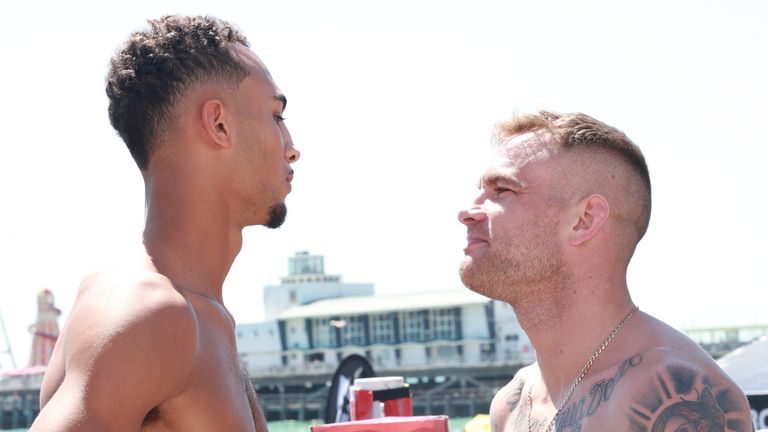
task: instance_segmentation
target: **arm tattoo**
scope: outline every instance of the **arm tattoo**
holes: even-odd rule
[[[634,405],[630,407],[628,418],[631,432],[709,432],[746,431],[750,428],[739,417],[741,408],[737,393],[728,388],[718,389],[708,377],[684,366],[671,365],[655,374],[652,385],[639,397]]]

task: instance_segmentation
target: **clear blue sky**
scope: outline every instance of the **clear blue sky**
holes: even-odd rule
[[[36,291],[51,288],[66,316],[84,274],[111,264],[139,239],[143,216],[143,188],[138,170],[108,123],[103,85],[109,56],[131,31],[143,25],[145,19],[168,13],[214,14],[240,26],[289,99],[286,121],[303,156],[296,169],[287,222],[281,230],[246,229],[244,247],[225,286],[225,299],[239,323],[262,319],[262,285],[277,282],[287,271],[287,257],[300,249],[326,255],[326,269],[352,282],[374,282],[379,293],[461,288],[457,273],[465,234],[455,215],[474,193],[480,165],[488,154],[491,125],[515,112],[539,108],[585,112],[623,129],[646,152],[654,187],[654,206],[650,229],[630,267],[629,286],[639,306],[678,327],[766,323],[766,197],[768,152],[765,134],[768,94],[768,3],[764,1],[589,2],[443,1],[172,2],[136,0],[118,8],[114,2],[16,2],[3,6],[3,58],[0,79],[3,149],[0,159],[0,306],[19,364],[27,362],[30,340],[26,327],[34,320]]]

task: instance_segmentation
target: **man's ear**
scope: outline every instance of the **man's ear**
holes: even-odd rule
[[[576,215],[577,219],[571,230],[569,237],[570,244],[576,246],[584,243],[595,237],[607,221],[609,216],[610,210],[609,204],[607,200],[604,196],[597,194],[593,194],[582,200],[577,204],[576,211]]]
[[[210,140],[211,144],[221,147],[227,147],[231,146],[232,132],[229,116],[229,112],[225,108],[223,102],[219,99],[212,98],[204,102],[201,112],[202,121],[204,129]]]

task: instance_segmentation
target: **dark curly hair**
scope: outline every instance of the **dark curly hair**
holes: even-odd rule
[[[150,28],[132,33],[129,39],[113,56],[107,78],[106,92],[109,99],[109,117],[112,125],[124,141],[140,169],[146,169],[153,149],[162,133],[169,124],[175,102],[193,84],[202,80],[218,80],[237,86],[247,75],[247,69],[227,46],[234,43],[249,46],[247,39],[230,24],[222,20],[208,16],[165,16],[158,19],[148,20]]]

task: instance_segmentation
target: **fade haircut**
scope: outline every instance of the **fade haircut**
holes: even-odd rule
[[[132,33],[127,42],[121,46],[112,58],[107,78],[106,92],[109,99],[108,111],[111,124],[122,138],[140,169],[145,170],[149,163],[150,157],[162,134],[173,125],[174,105],[194,83],[215,80],[235,87],[247,77],[248,71],[228,46],[236,43],[248,47],[248,40],[228,22],[209,16],[165,16],[158,19],[148,20],[149,28]]]
[[[527,133],[543,135],[551,145],[566,151],[575,149],[596,150],[616,157],[629,167],[636,175],[642,185],[642,192],[633,198],[640,200],[642,214],[636,224],[638,240],[645,234],[649,223],[651,206],[651,184],[648,167],[641,151],[623,132],[583,113],[562,114],[548,111],[540,111],[533,113],[517,115],[510,120],[496,124],[495,135],[497,144],[501,144],[513,137]]]

